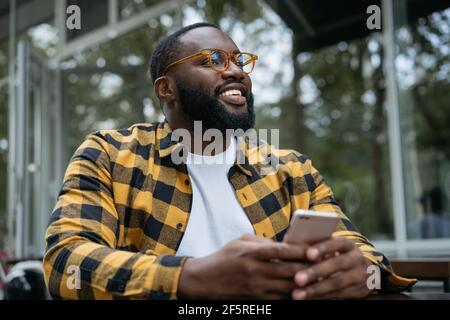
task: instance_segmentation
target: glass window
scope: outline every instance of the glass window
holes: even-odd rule
[[[87,33],[95,30],[100,27],[105,26],[108,22],[108,0],[98,0],[94,1],[86,0],[67,0],[67,6],[71,5],[75,5],[79,6],[81,14],[81,23],[82,27],[79,29],[67,30],[67,42],[81,36]]]
[[[159,103],[154,94],[147,70],[148,60],[158,39],[173,29],[158,23],[154,27],[146,26],[109,42],[85,51],[72,57],[61,64],[63,72],[63,113],[66,133],[65,152],[65,164],[88,133],[101,129],[125,128],[135,123],[161,120]]]
[[[50,21],[31,27],[26,32],[21,35],[20,39],[26,39],[32,46],[36,53],[38,53],[41,57],[45,58],[49,58],[53,57],[56,53],[57,49],[57,44],[59,40],[57,28],[54,25],[54,21],[50,19]]]
[[[311,52],[292,53],[298,47],[294,42],[294,34],[272,8],[263,2],[232,2],[206,1],[203,6],[196,5],[186,6],[183,11],[183,25],[204,20],[215,22],[234,39],[238,46],[259,55],[255,72],[251,74],[255,99],[257,127],[280,129],[280,146],[297,150],[309,156],[331,186],[342,208],[364,235],[377,240],[394,238],[386,112],[383,67],[382,33],[373,33],[364,38],[343,42]]]
[[[8,74],[8,62],[9,50],[8,41],[4,41],[0,43],[0,79],[7,76]]]
[[[7,199],[8,193],[6,192],[7,188],[8,151],[9,147],[8,142],[8,132],[9,128],[8,121],[8,85],[4,85],[0,87],[0,190],[3,190],[0,193],[0,251],[4,248],[6,248],[6,244],[8,232],[7,225]]]
[[[410,19],[396,31],[397,53],[395,61],[399,95],[403,164],[405,185],[407,233],[409,239],[450,238],[450,136],[448,126],[450,122],[450,79],[450,8],[415,19]]]
[[[391,195],[387,125],[387,119],[385,107],[385,92],[383,71],[382,34],[373,33],[364,38],[343,42],[311,52],[300,53],[297,58],[299,65],[300,78],[297,84],[298,95],[295,104],[295,111],[299,120],[297,124],[293,125],[298,141],[291,135],[291,146],[301,145],[301,150],[310,157],[332,187],[343,210],[360,230],[365,235],[372,239],[393,239],[393,221]]]
[[[119,0],[119,18],[122,19],[128,18],[132,16],[141,12],[145,9],[154,5],[163,3],[159,0]]]

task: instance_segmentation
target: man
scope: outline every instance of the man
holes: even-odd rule
[[[440,187],[433,187],[432,189],[423,193],[419,200],[421,206],[423,211],[423,216],[418,219],[415,219],[410,222],[408,226],[408,232],[411,237],[426,239],[435,238],[446,238],[450,237],[450,216],[445,212],[443,204],[444,204],[444,195]]]
[[[194,121],[201,121],[203,131],[214,128],[222,132],[232,129],[250,130],[254,124],[253,99],[249,74],[258,58],[252,54],[242,54],[233,41],[214,25],[202,23],[186,27],[164,39],[157,45],[151,60],[151,76],[166,119],[163,123],[135,125],[125,130],[100,131],[88,136],[73,156],[65,175],[63,186],[47,230],[47,247],[44,259],[46,282],[53,297],[69,299],[145,298],[153,299],[184,298],[255,298],[270,299],[363,298],[374,289],[367,286],[367,267],[372,264],[381,268],[382,290],[402,290],[412,285],[413,281],[396,276],[392,271],[386,258],[373,247],[354,227],[335,202],[331,191],[308,158],[292,150],[271,150],[279,157],[275,172],[262,175],[260,163],[248,161],[255,149],[243,140],[225,138],[222,151],[204,155],[209,143],[203,141],[199,151],[192,148],[193,143],[174,139],[175,130],[184,129],[195,135]],[[313,246],[288,244],[281,241],[296,208],[336,212],[342,218],[333,238]],[[189,147],[182,163],[175,163],[173,155],[180,152],[180,146]],[[236,156],[241,151],[244,155],[244,162],[238,162]],[[211,161],[222,155],[223,163]]]

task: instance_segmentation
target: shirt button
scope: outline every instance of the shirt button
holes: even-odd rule
[[[184,225],[182,223],[178,223],[176,226],[176,227],[179,231],[182,227]]]
[[[186,186],[187,184],[187,187],[190,183],[188,179],[187,178],[184,182]]]

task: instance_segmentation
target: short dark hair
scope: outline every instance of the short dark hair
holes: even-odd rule
[[[197,23],[186,26],[159,41],[154,50],[150,60],[149,71],[153,84],[157,78],[161,76],[166,67],[173,60],[177,53],[181,48],[181,44],[179,38],[184,34],[193,29],[201,27],[211,27],[215,28],[220,29],[217,25],[211,23],[201,22],[202,23]]]

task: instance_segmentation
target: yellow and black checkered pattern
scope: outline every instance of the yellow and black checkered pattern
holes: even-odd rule
[[[52,296],[57,299],[122,299],[126,298],[175,299],[180,273],[186,257],[175,256],[187,226],[192,202],[192,188],[185,164],[174,164],[170,155],[182,144],[172,141],[172,131],[166,122],[150,124],[137,124],[123,130],[103,130],[89,135],[74,154],[65,174],[63,185],[49,223],[46,236],[47,247],[44,259],[45,278]],[[402,290],[412,285],[415,281],[402,278],[393,273],[386,258],[371,245],[355,228],[336,203],[331,190],[307,157],[292,150],[268,149],[272,156],[276,155],[279,164],[275,172],[268,174],[260,174],[261,164],[252,159],[262,145],[250,146],[247,139],[239,139],[238,151],[244,153],[245,161],[241,164],[236,163],[229,171],[228,178],[257,235],[281,241],[295,209],[306,209],[337,212],[340,216],[341,222],[335,235],[351,238],[356,243],[367,258],[382,268],[384,288],[391,290]]]

